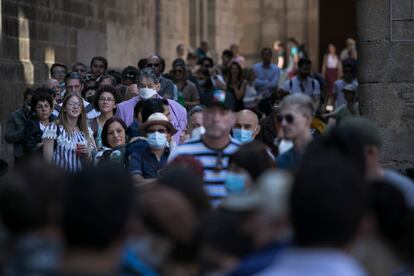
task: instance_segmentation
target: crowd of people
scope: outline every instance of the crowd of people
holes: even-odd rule
[[[110,68],[106,57],[93,56],[89,67],[78,61],[69,70],[67,65],[55,62],[50,69],[50,76],[40,88],[25,90],[23,106],[10,114],[4,138],[14,146],[14,169],[2,162],[0,190],[0,270],[5,275],[412,275],[414,261],[412,231],[414,227],[414,184],[410,178],[380,165],[382,141],[381,133],[374,123],[359,114],[356,70],[357,58],[355,40],[347,39],[347,47],[337,56],[335,46],[331,44],[323,60],[321,73],[312,72],[312,63],[304,46],[299,46],[295,39],[289,39],[286,46],[280,42],[260,50],[261,61],[249,67],[236,44],[224,50],[219,64],[210,57],[208,42],[204,41],[196,51],[187,53],[184,44],[177,45],[177,56],[167,73],[164,58],[156,54],[143,58],[119,71]]]

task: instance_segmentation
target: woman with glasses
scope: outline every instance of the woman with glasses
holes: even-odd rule
[[[89,121],[89,124],[94,134],[95,140],[98,150],[102,150],[102,137],[101,135],[103,126],[108,119],[114,116],[116,109],[117,105],[119,102],[119,97],[116,89],[112,86],[107,85],[103,85],[98,88],[94,101],[94,105],[96,110],[101,112],[99,116]]]
[[[129,172],[137,183],[143,183],[144,179],[149,179],[158,177],[160,172],[166,165],[170,152],[169,145],[171,138],[177,131],[164,114],[157,112],[148,117],[147,121],[141,125],[140,129],[146,136],[149,145],[150,146],[141,151],[132,153],[129,163]]]
[[[188,80],[187,74],[187,70],[185,64],[179,64],[175,64],[172,71],[173,77],[174,82],[178,89],[179,96],[178,97],[183,99],[185,108],[189,110],[193,107],[200,104],[200,97],[195,84]]]
[[[43,140],[43,157],[48,161],[53,163],[62,168],[66,171],[71,173],[75,173],[81,170],[84,166],[90,162],[92,151],[96,149],[92,130],[87,126],[86,115],[82,99],[78,93],[67,93],[63,101],[62,108],[56,123],[49,124],[44,131],[42,138]]]

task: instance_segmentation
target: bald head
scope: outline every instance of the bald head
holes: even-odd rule
[[[240,129],[249,130],[253,131],[253,138],[259,133],[260,129],[258,117],[255,113],[250,110],[245,109],[236,113],[236,120],[234,128]]]

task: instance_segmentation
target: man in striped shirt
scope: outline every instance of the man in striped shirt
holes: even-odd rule
[[[239,143],[230,137],[230,132],[235,122],[235,115],[233,111],[234,104],[224,90],[215,90],[206,101],[206,106],[203,112],[203,123],[206,130],[205,134],[198,139],[194,139],[184,144],[178,146],[170,155],[169,161],[180,155],[191,155],[201,162],[204,168],[204,182],[206,191],[210,198],[213,205],[219,204],[222,198],[228,195],[224,183],[228,168],[228,163],[229,155],[235,152],[239,147]]]

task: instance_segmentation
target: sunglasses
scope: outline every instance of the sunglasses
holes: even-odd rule
[[[160,65],[160,63],[150,63],[146,64],[147,69],[149,67],[159,67]]]
[[[217,154],[216,164],[215,165],[214,170],[215,172],[219,172],[224,169],[223,160],[223,152],[221,151],[220,150]]]
[[[147,129],[147,131],[145,132],[149,133],[153,133],[158,132],[164,134],[162,133],[167,133],[167,130],[165,129]]]
[[[181,70],[177,69],[179,70],[174,70],[174,73],[183,73],[183,70]]]
[[[282,123],[283,120],[287,121],[286,122],[286,123],[291,124],[294,122],[294,116],[291,114],[287,114],[285,115],[281,115],[277,116],[277,119],[278,123]]]

